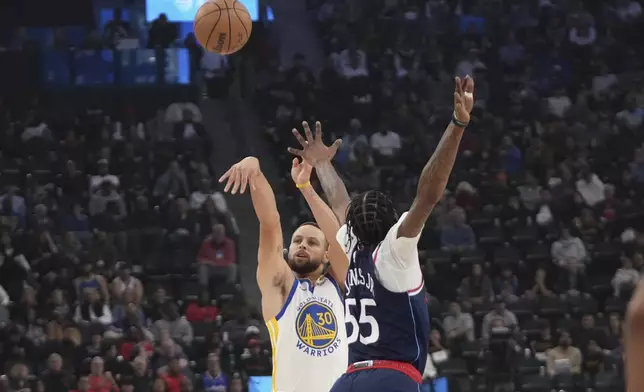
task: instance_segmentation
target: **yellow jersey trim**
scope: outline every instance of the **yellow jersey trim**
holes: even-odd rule
[[[277,392],[276,382],[277,366],[277,346],[279,335],[279,327],[277,319],[275,317],[266,322],[268,330],[272,347],[272,392]]]

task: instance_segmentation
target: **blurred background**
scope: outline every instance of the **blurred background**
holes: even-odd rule
[[[224,197],[215,179],[242,156],[257,156],[278,197],[285,235],[311,216],[289,177],[291,128],[304,121],[322,120],[327,139],[344,138],[335,163],[353,193],[376,187],[388,192],[404,212],[413,198],[417,177],[451,118],[453,77],[471,75],[477,80],[476,104],[447,193],[427,224],[420,245],[433,328],[429,364],[425,374],[427,391],[623,391],[622,322],[625,306],[644,266],[644,47],[640,42],[644,32],[641,0],[537,0],[243,0],[254,19],[252,39],[240,52],[226,57],[203,52],[192,35],[192,19],[203,0],[108,0],[80,1],[11,0],[0,3],[0,381],[3,391],[129,391],[271,391],[271,348],[259,309],[259,294],[255,284],[257,225],[248,197]]]

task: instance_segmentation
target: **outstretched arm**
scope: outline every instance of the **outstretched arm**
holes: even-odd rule
[[[329,262],[331,266],[330,273],[340,287],[344,287],[344,284],[349,266],[349,259],[341,246],[336,239],[336,235],[340,227],[337,217],[332,210],[322,199],[310,184],[310,175],[312,168],[306,161],[300,162],[298,158],[294,158],[291,173],[293,179],[306,201],[311,210],[315,220],[324,234],[329,246],[328,250]]]
[[[303,149],[300,150],[292,148],[288,148],[289,152],[300,157],[314,167],[330,206],[342,226],[345,222],[347,208],[350,202],[350,198],[345,185],[333,166],[331,162],[342,142],[339,138],[330,146],[326,146],[322,139],[322,131],[320,122],[316,122],[315,136],[313,135],[307,122],[302,122],[305,135],[303,138],[297,129],[291,130]]]
[[[346,221],[346,214],[350,201],[349,195],[345,185],[333,166],[331,161],[319,162],[315,167],[318,178],[332,210],[339,222],[339,226],[343,225]]]
[[[470,118],[469,113],[472,109],[474,84],[473,80],[468,76],[462,81],[456,77],[456,89],[454,95],[455,107],[454,118],[445,131],[435,151],[421,172],[417,188],[416,196],[408,213],[402,221],[397,233],[398,237],[414,238],[418,236],[422,230],[426,221],[434,207],[441,199],[448,182],[457,154],[459,146],[464,130]]]
[[[270,185],[260,169],[259,162],[255,157],[248,157],[236,164],[221,178],[220,183],[228,179],[224,192],[231,191],[231,195],[239,192],[243,194],[248,186],[250,190],[252,203],[260,224],[259,233],[258,262],[257,279],[260,289],[263,293],[276,287],[282,287],[286,283],[285,278],[289,276],[288,267],[283,257],[283,238],[280,218],[274,193]]]

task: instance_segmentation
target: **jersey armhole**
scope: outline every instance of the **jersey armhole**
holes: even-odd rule
[[[294,278],[293,282],[287,297],[285,301],[280,310],[275,317],[276,322],[277,321],[281,320],[280,319],[284,314],[290,303],[291,302],[296,290],[299,285],[299,280],[295,278]]]
[[[414,296],[422,292],[424,288],[424,279],[419,263],[409,266],[403,269],[397,267],[397,263],[378,262],[378,258],[382,244],[375,250],[373,255],[374,269],[382,286],[390,292],[398,293],[402,293],[406,292],[409,296]]]

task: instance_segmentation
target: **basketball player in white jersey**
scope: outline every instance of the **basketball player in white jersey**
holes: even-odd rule
[[[259,160],[249,156],[233,166],[221,177],[220,182],[227,181],[224,191],[233,194],[245,192],[246,188],[250,188],[253,206],[260,223],[257,280],[262,296],[262,313],[270,334],[273,351],[273,392],[328,392],[336,380],[345,372],[348,361],[343,299],[341,290],[348,267],[348,259],[335,239],[333,231],[326,237],[321,229],[314,223],[303,224],[293,233],[288,250],[284,249],[281,224],[273,190],[260,169]],[[321,219],[320,226],[325,230],[336,230],[339,225],[328,207],[328,216],[321,216],[315,207],[325,203],[313,192],[308,179],[311,167],[294,162],[292,174],[297,186],[311,202],[315,218]]]

